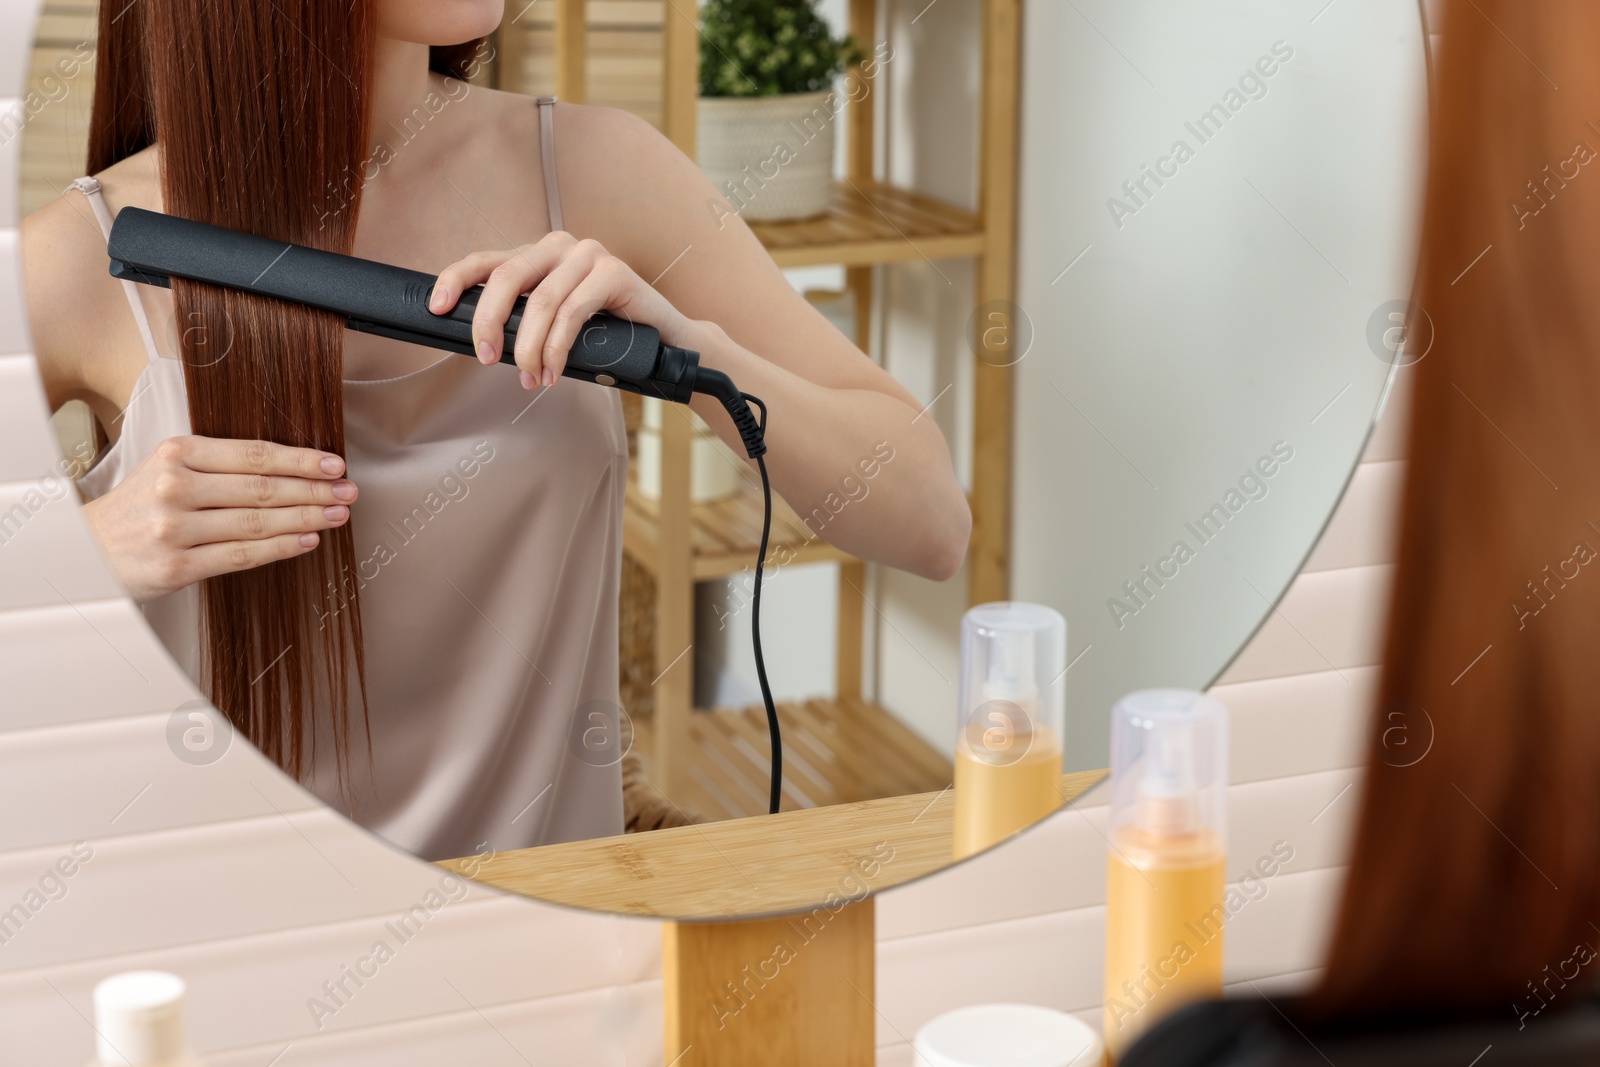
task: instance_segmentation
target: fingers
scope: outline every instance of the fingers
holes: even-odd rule
[[[247,474],[321,480],[334,480],[344,473],[345,465],[342,457],[315,449],[289,446],[267,441],[222,439],[195,436],[166,439],[157,448],[156,455],[198,472]]]
[[[438,276],[430,297],[429,310],[435,314],[444,314],[454,307],[465,290],[484,281],[490,272],[503,261],[515,255],[515,251],[484,251],[471,254],[445,268]]]
[[[291,533],[263,539],[222,542],[200,546],[184,553],[181,558],[184,571],[180,584],[187,585],[205,578],[255,567],[305,554],[315,548],[321,539],[318,534],[309,532],[298,534]]]
[[[571,344],[570,339],[553,357],[550,353],[550,329],[571,294],[609,256],[597,241],[585,240],[576,243],[558,265],[551,270],[529,297],[515,338],[514,351],[516,365],[531,376],[537,385],[552,386],[563,369]]]
[[[436,283],[430,309],[439,314],[454,306],[463,290],[482,283],[483,289],[477,300],[472,323],[473,346],[481,362],[489,365],[501,360],[506,323],[518,297],[535,289],[578,243],[570,234],[559,231],[547,235],[537,243],[510,251],[477,253],[453,264],[441,273]]]
[[[324,506],[345,505],[354,501],[359,493],[356,486],[346,479],[313,481],[303,478],[248,474],[170,472],[157,481],[154,490],[159,501],[188,508],[278,508],[309,505]]]
[[[589,317],[604,309],[622,309],[642,298],[639,289],[645,288],[628,267],[593,240],[576,241],[570,234],[557,231],[534,244],[511,251],[475,253],[446,268],[438,277],[429,307],[437,314],[453,308],[464,290],[481,283],[472,323],[472,342],[481,362],[489,365],[502,360],[506,324],[519,297],[528,294],[514,341],[513,354],[523,389],[553,385],[564,369],[571,348]]]
[[[289,534],[314,533],[343,525],[350,517],[350,507],[341,504],[325,506],[311,505],[271,508],[229,508],[211,509],[189,513],[184,529],[176,532],[180,547],[190,548],[195,546],[227,542],[269,539]]]
[[[604,256],[582,277],[556,310],[542,349],[527,366],[531,372],[542,361],[545,376],[558,376],[562,373],[569,353],[591,316],[603,310],[617,307],[627,296],[627,286],[631,279],[631,269],[613,257]],[[521,352],[522,340],[520,332],[517,341],[519,367],[524,365]]]

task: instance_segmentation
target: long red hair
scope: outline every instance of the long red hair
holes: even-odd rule
[[[323,0],[144,0],[100,5],[97,72],[87,160],[91,175],[152,144],[159,145],[162,209],[171,214],[340,253],[352,250],[370,134],[369,102],[374,48],[375,0],[330,3]],[[341,783],[347,779],[352,690],[365,705],[362,620],[354,585],[343,580],[357,562],[349,523],[324,533],[318,549],[294,559],[207,579],[201,583],[202,688],[243,734],[292,775],[302,777],[316,757],[313,709],[326,709]],[[344,453],[342,377],[343,323],[337,316],[248,294],[174,279],[173,299],[193,433],[219,438],[254,439]],[[432,50],[431,67],[457,77],[479,41]],[[341,611],[320,619],[315,606],[330,587],[349,599]]]
[[[1389,609],[1383,669],[1351,862],[1323,979],[1310,1004],[1327,1015],[1370,1015],[1402,1010],[1507,1011],[1519,999],[1534,1007],[1529,990],[1583,945],[1600,946],[1600,562],[1600,161],[1600,6],[1586,0],[1446,0],[1436,87],[1416,300],[1435,328],[1431,352],[1402,374],[1415,375],[1397,571]]]

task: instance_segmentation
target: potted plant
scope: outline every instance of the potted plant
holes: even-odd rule
[[[806,218],[824,212],[829,203],[833,178],[834,122],[846,99],[830,90],[834,77],[863,58],[853,36],[835,37],[810,0],[708,0],[703,7],[697,145],[698,162],[728,198],[734,210],[748,221]]]

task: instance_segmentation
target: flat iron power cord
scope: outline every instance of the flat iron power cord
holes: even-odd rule
[[[760,611],[765,559],[769,548],[772,507],[770,479],[764,460],[766,449],[764,437],[768,414],[767,407],[759,397],[740,391],[725,373],[701,366],[694,383],[694,391],[718,400],[732,417],[748,456],[755,461],[761,478],[763,499],[763,525],[756,563],[752,599],[752,642],[756,669],[769,729],[771,755],[769,814],[777,814],[780,808],[782,777],[782,749],[780,728],[765,666],[760,629]],[[751,414],[751,405],[760,412],[759,420]]]

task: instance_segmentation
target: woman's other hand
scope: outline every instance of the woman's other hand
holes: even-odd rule
[[[524,389],[553,385],[564,369],[569,351],[588,317],[603,310],[659,330],[665,343],[678,344],[687,339],[690,322],[627,265],[594,240],[579,240],[564,231],[555,231],[533,244],[506,251],[479,252],[457,261],[439,274],[429,305],[434,314],[448,313],[465,290],[483,283],[473,320],[473,341],[479,360],[487,365],[501,361],[505,325],[519,296],[530,294],[515,338],[514,355]]]
[[[164,440],[118,486],[85,506],[85,514],[115,573],[137,602],[152,600],[209,577],[301,555],[317,547],[321,531],[347,523],[357,488],[344,475],[344,459],[330,453],[268,442],[185,436]]]

